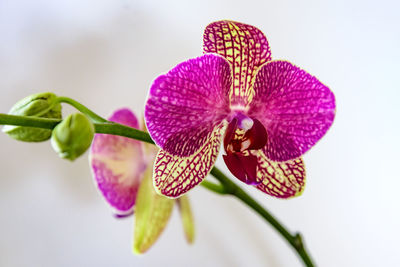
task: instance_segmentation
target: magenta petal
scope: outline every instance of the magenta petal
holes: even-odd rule
[[[140,142],[132,139],[118,136],[103,134],[96,134],[93,141],[90,152],[90,162],[96,184],[108,203],[114,208],[117,215],[122,216],[127,215],[133,212],[133,207],[135,203],[137,191],[145,168],[145,163],[143,159],[143,154],[142,147]],[[110,120],[130,126],[138,128],[138,122],[134,114],[127,109],[120,109],[111,116]]]
[[[254,86],[255,94],[249,110],[249,116],[259,119],[261,123],[265,126],[268,136],[267,143],[263,150],[268,158],[275,161],[285,161],[299,157],[311,148],[327,131],[333,122],[335,115],[335,98],[329,88],[316,79],[316,78],[290,63],[285,61],[273,61],[262,66],[256,77]]]
[[[132,112],[132,111],[127,108],[121,108],[113,113],[108,119],[110,121],[118,123],[137,129],[139,129],[139,125],[138,121],[136,117]]]
[[[220,56],[213,54],[209,54],[189,60],[178,65],[166,74],[158,77],[154,82],[151,88],[145,108],[145,119],[147,128],[152,138],[158,146],[172,155],[179,156],[190,156],[202,146],[211,137],[214,127],[220,123],[226,117],[229,112],[228,92],[229,92],[232,80],[230,66],[228,62]]]
[[[233,175],[243,182],[247,184],[254,185],[258,184],[257,179],[257,157],[252,155],[248,155],[246,156],[239,153],[229,153],[226,155],[222,155],[226,165]]]

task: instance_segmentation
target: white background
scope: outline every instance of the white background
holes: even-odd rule
[[[399,149],[400,125],[399,92],[400,26],[399,5],[397,1],[239,1],[27,1],[0,1],[0,112],[7,112],[16,101],[32,93],[48,91],[75,98],[105,117],[119,107],[130,107],[140,115],[150,85],[154,78],[184,60],[201,55],[203,30],[208,23],[222,19],[230,19],[255,25],[265,33],[270,43],[273,58],[289,60],[316,76],[334,91],[337,102],[337,115],[331,130],[305,157],[308,175],[306,190],[302,196],[291,200],[274,199],[249,187],[245,188],[293,231],[300,230],[304,235],[306,244],[318,266],[400,266],[399,251],[400,200]],[[116,220],[94,187],[86,154],[73,163],[58,158],[48,142],[36,144],[20,143],[0,133],[0,266],[289,266],[302,266],[295,253],[275,231],[255,214],[235,199],[218,196],[198,186],[190,193],[196,221],[197,239],[193,246],[186,245],[177,211],[157,244],[144,256],[137,257],[131,253],[132,219]],[[220,159],[216,165],[224,167]]]

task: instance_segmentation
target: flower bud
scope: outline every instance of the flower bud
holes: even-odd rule
[[[153,164],[149,164],[143,176],[143,179],[140,185],[137,196],[135,206],[135,217],[133,245],[133,252],[136,254],[142,254],[145,252],[156,242],[166,226],[172,213],[173,208],[175,201],[157,193],[154,188],[152,176],[153,172]]]
[[[52,93],[40,93],[31,95],[19,101],[13,106],[9,112],[10,115],[29,116],[47,118],[52,118],[61,119],[62,116],[61,111],[61,104],[57,102],[57,96]],[[50,138],[52,131],[48,129],[42,129],[33,127],[19,126],[15,126],[7,125],[3,127],[2,131],[7,134],[14,139],[21,141],[32,142],[37,142],[44,141]]]
[[[94,136],[94,127],[92,122],[84,115],[80,113],[76,113],[68,116],[54,128],[51,138],[51,143],[54,150],[58,153],[60,157],[68,159],[72,161],[81,155],[90,147],[92,140]]]

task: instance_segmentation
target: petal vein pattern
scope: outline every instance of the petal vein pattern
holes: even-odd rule
[[[333,122],[335,115],[335,99],[333,94],[328,87],[323,84],[314,77],[303,70],[286,61],[272,61],[262,66],[257,74],[254,86],[255,94],[254,101],[250,104],[249,116],[258,118],[267,130],[268,139],[267,144],[264,148],[264,152],[269,159],[276,161],[285,161],[299,157],[309,150],[327,131]]]
[[[192,155],[188,157],[184,157],[174,156],[163,150],[160,150],[155,161],[153,173],[154,185],[157,191],[162,194],[169,197],[174,198],[178,197],[186,192],[201,182],[210,171],[213,166],[218,155],[221,139],[225,129],[224,123],[222,123],[215,127],[209,140],[197,151]]]
[[[168,73],[157,78],[151,88],[145,109],[145,118],[147,128],[152,138],[156,144],[171,155],[186,157],[192,155],[210,139],[215,126],[220,124],[227,116],[229,112],[228,92],[231,86],[232,79],[231,74],[230,65],[225,59],[218,55],[212,54],[208,54],[197,58],[191,59],[178,65]]]
[[[271,54],[267,39],[261,31],[255,27],[246,24],[230,21],[218,21],[207,26],[204,33],[203,42],[203,48],[205,53],[216,53],[224,57],[232,66],[234,83],[230,94],[231,105],[241,105],[246,106],[251,100],[254,94],[252,87],[253,80],[259,67],[271,59]]]
[[[285,162],[276,162],[269,160],[261,150],[258,150],[257,160],[258,158],[258,167],[257,178],[262,182],[256,186],[258,189],[270,195],[280,198],[287,198],[297,196],[303,192],[305,185],[305,167],[302,158],[299,158]]]

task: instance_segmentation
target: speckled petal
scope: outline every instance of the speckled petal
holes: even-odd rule
[[[140,142],[132,139],[118,136],[103,134],[96,134],[91,147],[89,158],[96,184],[108,203],[113,207],[117,215],[122,216],[131,213],[135,203],[137,191],[145,168],[145,163],[143,159],[143,154],[142,147]],[[109,120],[130,126],[138,129],[138,122],[134,114],[129,109],[120,109],[111,116]]]
[[[258,160],[258,167],[257,172],[258,178],[262,182],[255,187],[272,196],[280,198],[288,198],[301,195],[305,186],[305,167],[302,158],[299,158],[285,162],[275,162],[268,159],[262,150],[258,150],[257,156]]]
[[[254,100],[251,104],[249,112],[249,116],[259,119],[267,131],[268,139],[264,151],[269,159],[277,161],[285,161],[296,158],[302,155],[312,147],[327,131],[333,122],[335,115],[335,97],[328,87],[323,84],[313,76],[290,63],[285,61],[273,61],[262,66],[256,77],[254,86],[255,94]]]
[[[133,252],[137,254],[141,254],[147,251],[157,240],[165,228],[170,218],[175,201],[160,195],[154,190],[152,179],[152,165],[149,165],[146,171],[142,182],[140,185],[137,196],[137,200],[135,208],[135,219],[133,245]]]
[[[201,148],[211,137],[214,127],[219,124],[226,118],[229,111],[229,103],[227,93],[231,85],[231,76],[229,63],[219,55],[209,54],[197,58],[191,59],[178,65],[166,74],[158,77],[154,82],[151,88],[145,108],[145,119],[147,128],[152,138],[156,144],[171,155],[186,157],[191,155]]]
[[[232,64],[234,81],[234,85],[230,93],[230,97],[232,105],[241,105],[246,106],[251,100],[254,94],[252,87],[253,79],[256,74],[259,67],[263,64],[271,59],[271,52],[266,38],[260,30],[252,26],[246,24],[225,20],[214,22],[207,26],[204,33],[204,46],[203,48],[205,53],[216,53],[224,57]]]
[[[201,182],[210,171],[215,162],[219,151],[222,135],[226,127],[221,124],[214,129],[210,138],[202,147],[191,156],[187,157],[174,156],[163,150],[160,150],[155,160],[153,177],[154,181],[154,186],[159,193],[172,198],[177,198]]]

